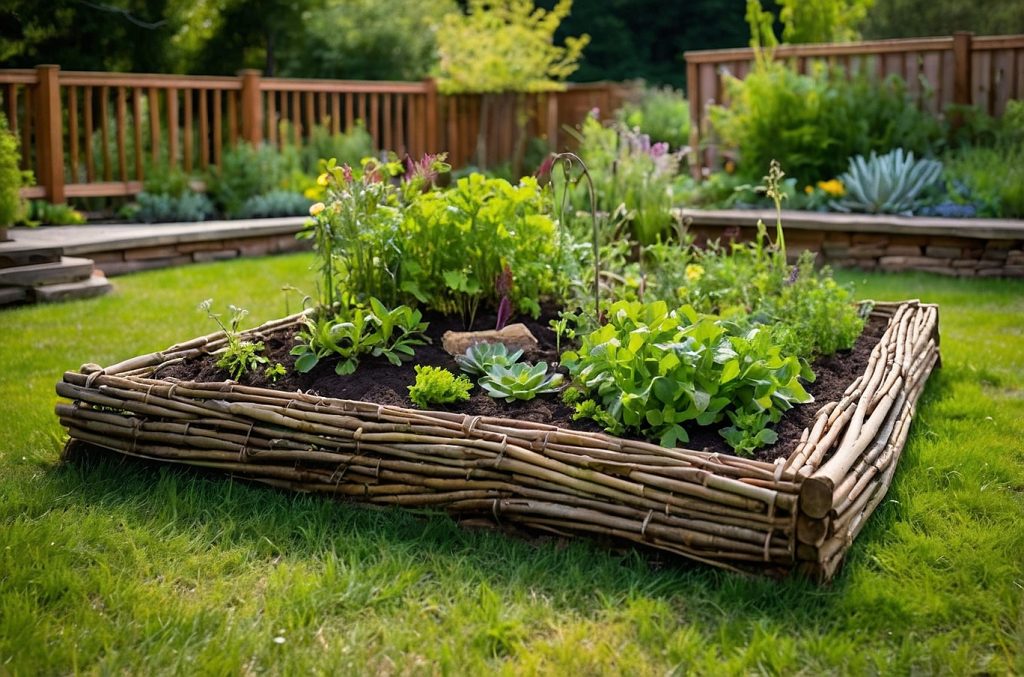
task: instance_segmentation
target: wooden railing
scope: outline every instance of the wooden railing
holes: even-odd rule
[[[975,37],[970,33],[962,32],[946,37],[869,41],[840,44],[817,44],[782,46],[775,49],[775,58],[793,62],[799,72],[805,72],[815,62],[841,66],[849,73],[866,71],[884,77],[894,74],[904,79],[910,94],[922,108],[939,115],[951,104],[972,105],[994,116],[1002,115],[1009,100],[1024,98],[1024,35]],[[691,115],[691,145],[698,148],[705,126],[708,105],[729,103],[721,77],[726,74],[742,79],[750,72],[754,59],[753,50],[742,49],[691,51],[684,54],[687,65],[687,86]]]
[[[475,163],[481,124],[484,128],[484,165],[491,166],[510,160],[524,142],[523,134],[545,138],[552,150],[563,147],[572,140],[560,132],[561,126],[578,124],[590,109],[614,110],[627,94],[626,88],[613,82],[570,86],[564,91],[537,95],[440,96],[433,81],[410,82],[352,81],[263,78],[258,71],[243,71],[236,77],[188,76],[62,71],[58,66],[40,66],[34,69],[0,70],[0,106],[21,143],[21,167],[34,172],[37,185],[22,190],[24,196],[61,203],[71,198],[128,196],[141,191],[147,171],[167,166],[193,172],[220,165],[225,151],[240,142],[301,145],[315,126],[322,125],[334,132],[347,131],[361,120],[377,148],[414,156],[446,150],[455,168]]]

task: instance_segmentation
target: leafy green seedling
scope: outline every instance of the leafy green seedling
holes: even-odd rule
[[[248,314],[248,310],[229,304],[230,318],[227,326],[220,318],[220,314],[212,312],[213,299],[207,299],[199,304],[198,309],[206,313],[223,331],[228,344],[215,365],[227,371],[233,380],[237,380],[246,374],[257,369],[261,365],[268,364],[268,359],[261,355],[265,347],[263,341],[253,342],[241,339],[239,335],[238,328],[241,322]]]

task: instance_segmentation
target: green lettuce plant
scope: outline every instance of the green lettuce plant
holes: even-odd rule
[[[590,397],[577,405],[577,414],[592,417],[611,433],[635,432],[669,446],[689,440],[684,425],[712,426],[727,419],[731,424],[720,432],[740,454],[777,439],[767,426],[778,421],[792,405],[813,401],[798,380],[809,375],[795,356],[784,356],[768,332],[757,327],[744,331],[711,315],[701,315],[688,305],[673,310],[663,301],[648,303],[619,301],[609,308],[607,324],[582,338],[579,350],[563,353],[562,364],[568,368],[576,386]]]
[[[473,386],[472,382],[464,376],[455,376],[451,371],[438,367],[417,365],[414,368],[417,375],[413,385],[408,386],[410,400],[418,407],[426,409],[433,404],[445,404],[468,400],[470,391]]]

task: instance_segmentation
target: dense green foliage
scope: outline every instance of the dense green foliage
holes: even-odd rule
[[[375,298],[370,297],[367,308],[357,304],[318,308],[317,312],[303,317],[304,327],[298,334],[298,342],[290,352],[296,357],[295,369],[301,373],[309,372],[324,358],[340,358],[335,367],[336,374],[343,375],[354,373],[362,356],[383,357],[396,366],[413,358],[415,346],[423,345],[429,340],[423,335],[429,324],[422,321],[422,313],[403,305],[389,308]]]
[[[413,385],[408,386],[409,397],[415,406],[425,409],[429,408],[433,405],[453,403],[469,399],[469,392],[473,386],[472,382],[464,376],[456,376],[449,370],[438,367],[415,365],[416,378]]]
[[[772,158],[786,162],[787,171],[801,186],[835,177],[844,169],[850,157],[902,147],[920,156],[932,153],[940,148],[945,134],[940,123],[909,100],[904,83],[893,76],[880,83],[864,73],[848,78],[838,69],[817,68],[803,76],[784,63],[763,61],[743,80],[728,78],[726,82],[730,97],[730,107],[714,106],[709,111],[713,129],[721,144],[738,155],[738,172],[749,179],[756,178]]]
[[[949,35],[957,31],[971,31],[978,35],[1000,35],[1024,33],[1024,5],[1017,0],[986,0],[982,2],[965,2],[961,0],[877,0],[862,25],[862,31],[866,39],[917,37]]]
[[[239,218],[256,218],[298,216],[307,214],[312,201],[304,195],[296,192],[283,190],[274,190],[262,195],[254,195],[245,201],[238,213]]]
[[[584,162],[593,181],[598,210],[613,215],[624,222],[635,239],[644,244],[652,243],[672,229],[674,221],[670,211],[675,204],[674,185],[679,176],[681,159],[680,153],[671,153],[666,142],[652,144],[649,136],[620,125],[604,126],[594,115],[587,115],[577,134],[579,141],[578,153]],[[580,184],[572,192],[572,206],[577,210],[585,211],[590,209],[588,185]]]
[[[300,26],[292,28],[296,35],[281,45],[278,57],[281,75],[346,79],[391,80],[418,80],[428,75],[437,62],[437,32],[444,15],[459,10],[454,0],[324,0],[312,3],[303,13]],[[319,157],[343,157],[335,153],[323,153]]]
[[[564,274],[559,265],[562,255],[556,223],[548,213],[550,198],[534,178],[524,177],[516,186],[502,179],[489,179],[477,173],[459,180],[450,189],[419,194],[411,202],[402,222],[402,253],[401,290],[430,307],[445,312],[459,312],[470,325],[481,303],[496,309],[502,297],[497,284],[504,267],[509,267],[514,281],[508,297],[515,309],[536,316],[540,313],[540,300],[558,293]]]
[[[573,0],[559,0],[550,11],[535,7],[532,0],[502,0],[496,3],[485,0],[469,0],[466,13],[456,12],[445,16],[437,33],[439,60],[437,75],[438,90],[444,93],[479,92],[487,93],[547,91],[562,88],[561,83],[576,70],[578,61],[589,39],[588,35],[564,37],[564,45],[555,44],[554,34],[571,9]]]
[[[780,7],[779,18],[784,26],[782,36],[785,43],[820,43],[847,42],[859,39],[859,33],[857,29],[877,0],[777,0]]]
[[[670,87],[652,88],[644,89],[638,101],[628,102],[616,113],[620,120],[629,127],[636,128],[649,137],[652,142],[663,142],[668,144],[670,150],[677,150],[688,145],[690,132],[690,114],[689,105],[684,93]]]
[[[18,140],[9,130],[6,116],[0,112],[0,227],[8,227],[21,219],[25,209],[25,204],[20,195],[19,191],[26,179],[19,167],[20,157]]]
[[[44,225],[81,225],[87,222],[84,214],[66,203],[54,204],[44,200],[29,200],[24,217],[24,223],[29,226]]]
[[[128,207],[124,214],[130,218],[147,223],[176,222],[195,222],[207,220],[215,214],[215,209],[212,202],[205,194],[187,191],[178,195],[166,194],[152,194],[145,191],[136,195],[134,207]]]
[[[579,350],[564,354],[562,362],[593,402],[577,404],[577,412],[594,418],[612,433],[631,431],[658,440],[665,447],[689,440],[684,424],[711,425],[727,419],[732,423],[720,432],[738,453],[749,453],[757,447],[774,442],[778,438],[767,426],[778,421],[784,411],[796,404],[812,401],[798,381],[803,371],[797,357],[783,357],[767,331],[755,328],[745,332],[712,316],[699,314],[689,305],[672,311],[664,301],[646,303],[620,301],[609,307],[607,324],[582,338]]]

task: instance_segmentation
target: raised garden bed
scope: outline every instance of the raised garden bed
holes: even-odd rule
[[[595,536],[639,544],[721,567],[777,574],[795,570],[819,580],[832,578],[850,545],[888,489],[907,436],[918,396],[938,359],[938,307],[913,301],[876,304],[872,314],[888,323],[865,368],[838,401],[814,404],[818,413],[793,448],[772,463],[713,452],[664,448],[653,444],[523,420],[414,409],[221,382],[182,381],[161,375],[175,366],[225,347],[224,333],[216,333],[104,368],[91,364],[65,374],[56,391],[72,402],[57,404],[57,413],[75,445],[84,443],[128,455],[219,470],[280,488],[329,494],[364,503],[442,509],[459,518],[476,518],[569,536]],[[296,326],[298,314],[245,332],[243,337],[261,341]]]

